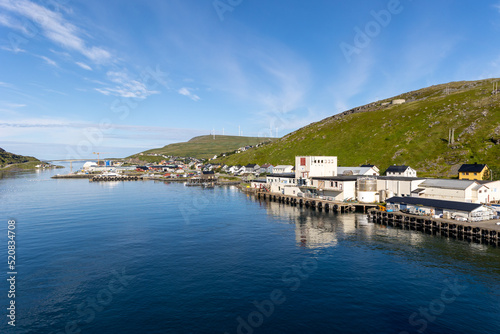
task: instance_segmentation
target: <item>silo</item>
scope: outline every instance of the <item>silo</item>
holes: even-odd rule
[[[384,190],[380,190],[379,193],[379,202],[383,203],[383,201],[384,203],[387,197],[386,196],[386,191]]]
[[[374,178],[365,177],[367,178],[362,178],[358,179],[358,201],[362,203],[375,203],[376,201],[377,185],[377,180]]]

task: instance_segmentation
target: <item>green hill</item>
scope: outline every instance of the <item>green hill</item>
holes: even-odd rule
[[[460,163],[487,163],[493,170],[495,178],[500,178],[500,95],[493,92],[493,84],[498,78],[472,82],[456,82],[433,86],[353,109],[306,126],[266,146],[217,160],[229,164],[263,163],[282,164],[294,164],[295,155],[336,155],[340,166],[356,166],[367,163],[377,165],[383,172],[390,164],[402,164],[409,165],[416,169],[420,176],[449,177],[456,176]],[[395,99],[406,99],[406,103],[399,105],[385,104]],[[449,132],[451,128],[455,129],[454,143],[449,143]]]
[[[167,145],[162,148],[153,149],[142,152],[144,155],[141,156],[137,154],[128,158],[138,158],[142,160],[151,160],[152,156],[148,159],[145,155],[153,153],[165,155],[188,157],[193,157],[201,159],[211,158],[215,155],[219,155],[222,153],[230,152],[242,147],[249,145],[253,146],[265,142],[270,142],[276,138],[255,137],[231,136],[216,135],[215,138],[210,135],[193,137],[189,142],[184,142]]]
[[[31,167],[31,163],[37,164],[41,162],[40,161],[34,157],[26,156],[19,155],[8,152],[0,148],[0,168],[3,168],[9,165],[25,164],[30,163],[30,167]]]

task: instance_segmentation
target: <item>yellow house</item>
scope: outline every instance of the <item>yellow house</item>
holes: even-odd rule
[[[460,168],[458,172],[459,172],[459,179],[468,180],[482,180],[489,179],[490,177],[490,171],[487,165],[485,164],[480,164],[474,163],[476,164],[463,164]]]

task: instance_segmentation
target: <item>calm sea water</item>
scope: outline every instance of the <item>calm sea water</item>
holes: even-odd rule
[[[93,183],[86,180],[54,180],[49,177],[65,170],[5,175],[0,180],[0,264],[1,333],[435,333],[500,333],[500,249],[374,225],[361,214],[338,215],[259,201],[232,188],[202,189],[152,181]],[[16,327],[7,325],[8,290],[7,277],[7,223],[10,218],[16,220]]]

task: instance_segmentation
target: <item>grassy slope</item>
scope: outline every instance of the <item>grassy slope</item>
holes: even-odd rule
[[[19,155],[8,152],[0,148],[0,168],[2,168],[8,165],[17,164],[24,164],[30,162],[34,162],[33,169],[36,164],[40,163],[40,161],[34,157],[26,156]],[[31,166],[31,164],[27,164],[26,166]]]
[[[341,116],[337,115],[309,125],[294,132],[269,145],[220,160],[229,164],[261,163],[283,164],[294,164],[294,155],[331,155],[338,156],[339,165],[348,166],[355,166],[365,163],[376,164],[382,171],[392,164],[405,164],[417,169],[420,176],[428,176],[447,177],[456,175],[459,165],[463,163],[486,163],[494,169],[496,178],[500,177],[500,95],[492,95],[492,82],[498,80],[486,80],[474,82],[458,82],[430,87],[385,100],[389,101],[396,98],[405,98],[408,102],[402,105],[381,106],[381,101],[365,107],[365,112],[351,113]],[[455,128],[455,145],[447,145],[448,131],[451,127]],[[449,94],[444,90],[449,87]]]
[[[214,140],[212,136],[197,136],[186,142],[167,145],[162,148],[147,150],[142,153],[154,153],[168,155],[201,158],[211,158],[215,155],[219,155],[226,152],[233,151],[240,147],[248,145],[255,145],[267,141],[275,139],[271,138],[251,137],[229,136],[215,136]],[[135,155],[131,157],[144,158],[144,156]]]

